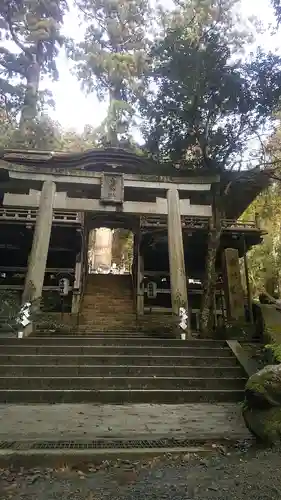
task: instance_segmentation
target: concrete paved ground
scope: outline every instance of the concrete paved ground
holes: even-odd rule
[[[242,416],[240,404],[205,404],[165,405],[134,404],[118,405],[65,404],[49,405],[45,404],[29,405],[16,405],[0,404],[1,425],[0,430],[0,440],[59,440],[91,440],[97,438],[137,438],[182,437],[196,440],[221,439],[247,439],[251,437],[245,425]]]

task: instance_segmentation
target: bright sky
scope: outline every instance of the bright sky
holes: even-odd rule
[[[51,112],[52,117],[60,122],[64,128],[71,128],[82,132],[84,125],[89,124],[95,127],[98,126],[105,117],[106,111],[106,107],[104,103],[100,103],[94,96],[87,96],[81,91],[80,84],[71,73],[71,63],[67,58],[63,50],[58,57],[58,67],[60,75],[59,82],[54,82],[45,81],[42,86],[45,84],[53,93],[56,104],[56,110]],[[262,22],[265,28],[264,32],[256,36],[256,45],[262,46],[264,50],[281,51],[281,34],[272,36],[269,24],[274,25],[274,18],[272,9],[270,5],[270,0],[241,0],[242,15],[246,17],[254,16]],[[77,17],[72,14],[68,14],[65,21],[64,33],[68,36],[72,36],[75,31],[76,37],[80,38],[82,33],[78,25]],[[167,6],[171,5],[171,0],[161,0]]]

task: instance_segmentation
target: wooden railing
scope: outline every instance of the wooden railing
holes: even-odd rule
[[[259,229],[257,221],[241,221],[232,219],[228,219],[224,218],[222,221],[222,225],[223,229],[228,230],[237,230],[250,229],[255,230]],[[209,226],[209,217],[192,217],[182,216],[182,227],[185,229],[207,229]],[[141,228],[167,228],[167,216],[142,216],[141,219]]]
[[[7,290],[20,291],[24,289],[24,284],[0,284],[0,290]],[[43,286],[43,291],[55,291],[60,292],[60,286],[56,285],[52,285],[50,286]],[[73,288],[72,286],[68,286],[70,287],[68,288],[70,292],[74,289]]]
[[[244,221],[229,219],[222,219],[222,227],[225,229],[230,229],[228,230],[236,229],[234,230],[241,229],[253,229],[255,230],[259,229],[257,222],[257,221],[250,220],[252,221]]]
[[[0,208],[0,221],[21,222],[27,223],[29,222],[33,223],[36,221],[37,213],[37,209],[11,208]],[[54,211],[53,216],[53,223],[77,224],[81,224],[82,218],[80,212],[60,211]]]
[[[37,209],[13,208],[0,208],[0,221],[29,223],[28,222],[34,223],[36,221],[37,213]],[[80,212],[64,211],[54,211],[53,216],[53,223],[76,224],[82,224],[83,216]],[[258,229],[258,225],[256,221],[238,221],[230,219],[222,219],[222,227],[227,230],[251,229],[255,230]],[[182,227],[189,229],[207,229],[209,225],[209,217],[192,217],[182,216]],[[142,228],[167,228],[167,216],[142,216],[141,219],[140,224]]]

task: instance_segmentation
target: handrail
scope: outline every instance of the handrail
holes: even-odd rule
[[[239,228],[252,229],[259,229],[257,222],[252,220],[250,221],[245,221],[230,219],[222,219],[222,227],[225,229],[235,229]]]
[[[0,208],[0,220],[22,222],[35,222],[36,220],[38,209],[13,208]],[[82,224],[82,218],[80,212],[70,211],[55,210],[53,213],[53,222],[62,222],[68,224],[74,223],[77,224]]]
[[[255,230],[260,229],[256,220],[242,221],[233,219],[223,218],[221,223],[224,230],[243,229],[251,229]],[[209,217],[199,217],[181,216],[182,224],[183,229],[207,229],[209,226]],[[167,228],[167,216],[156,216],[141,216],[141,228]]]

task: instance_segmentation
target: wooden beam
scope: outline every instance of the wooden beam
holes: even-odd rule
[[[60,192],[55,195],[54,210],[65,210],[81,212],[112,212],[119,213],[119,212],[131,214],[148,214],[168,215],[167,198],[156,198],[156,202],[125,201],[121,207],[113,205],[102,205],[98,199],[80,198],[69,198],[65,192]],[[5,193],[3,203],[7,207],[13,206],[34,208],[39,206],[40,192],[34,191],[28,195]],[[202,217],[210,217],[212,212],[211,205],[191,205],[189,199],[183,199],[178,201],[181,215],[186,215]]]
[[[169,189],[173,186],[180,191],[210,191],[211,184],[216,181],[216,178],[193,177],[185,178],[147,176],[128,174],[123,174],[125,188],[150,189],[157,189],[165,190]],[[68,173],[58,172],[59,173],[39,171],[34,169],[31,171],[27,171],[9,170],[9,177],[12,179],[30,182],[34,181],[41,182],[48,180],[58,183],[76,185],[100,185],[102,173],[75,170]]]

